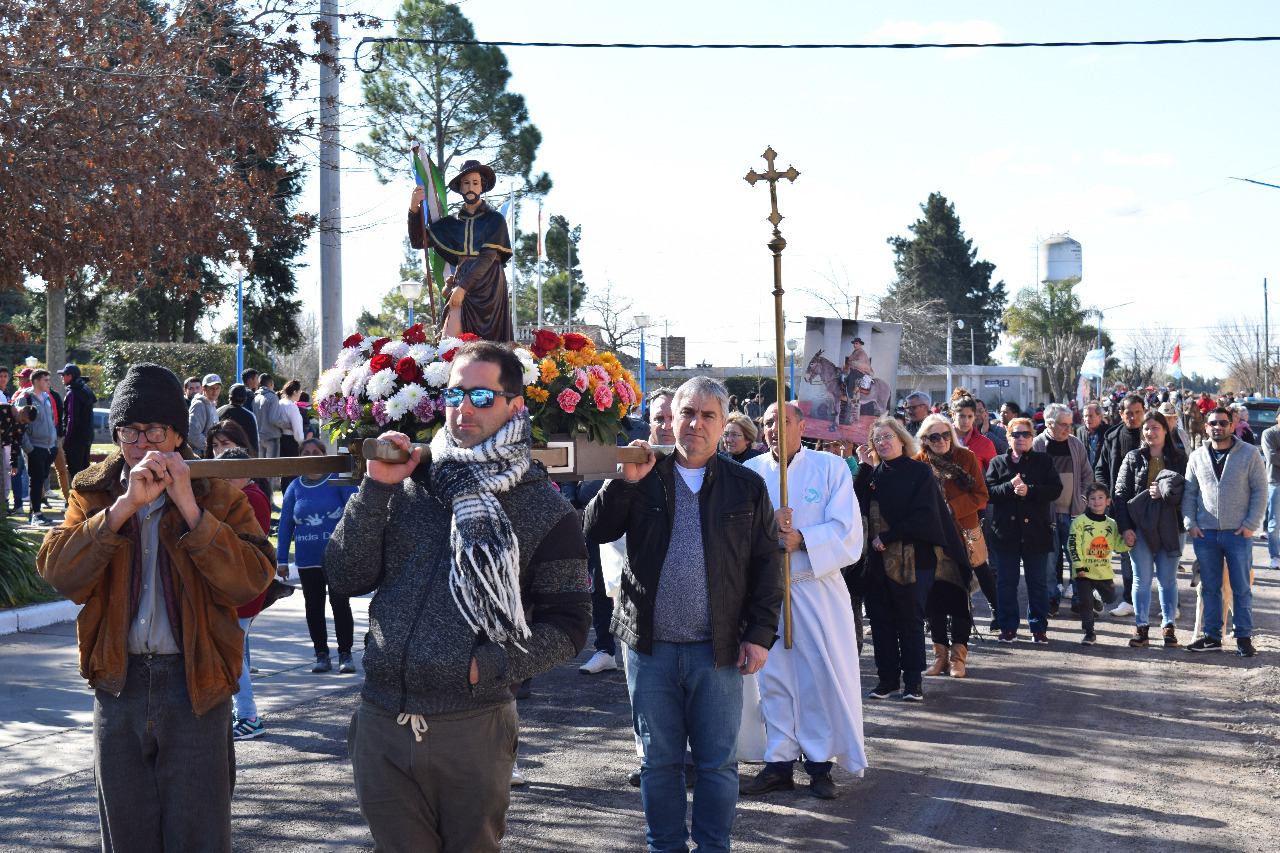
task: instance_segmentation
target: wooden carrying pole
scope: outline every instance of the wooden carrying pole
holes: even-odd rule
[[[780,234],[778,224],[783,217],[777,211],[776,182],[784,177],[793,182],[801,174],[791,166],[784,172],[778,172],[773,164],[777,153],[769,146],[762,156],[768,164],[767,172],[759,174],[753,168],[744,178],[752,187],[759,179],[769,182],[771,205],[771,215],[767,218],[773,225],[772,238],[767,245],[773,255],[775,346],[778,463],[779,467],[779,509],[788,507],[787,417],[784,407],[784,347],[785,327],[782,301],[783,297],[781,255],[787,244]],[[783,560],[783,632],[784,648],[792,649],[792,623],[789,555],[784,549]]]

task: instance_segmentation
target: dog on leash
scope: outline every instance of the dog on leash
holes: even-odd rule
[[[1192,584],[1196,587],[1197,593],[1196,614],[1193,635],[1193,641],[1203,636],[1203,585],[1200,581],[1201,577],[1199,561],[1195,560],[1192,566]],[[1228,574],[1224,565],[1222,575],[1223,623],[1224,635],[1226,627],[1232,625],[1233,613],[1233,595]],[[1254,570],[1250,565],[1249,574],[1249,582],[1251,588],[1254,583]]]

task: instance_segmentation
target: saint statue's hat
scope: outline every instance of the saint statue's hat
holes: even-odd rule
[[[464,162],[459,173],[448,184],[450,191],[461,194],[460,186],[463,177],[472,172],[478,172],[482,179],[482,191],[487,193],[496,186],[496,175],[492,169],[476,160],[469,160]]]

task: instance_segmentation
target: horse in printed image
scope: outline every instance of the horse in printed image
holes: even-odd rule
[[[854,426],[860,416],[878,417],[887,411],[891,390],[887,383],[877,378],[872,379],[868,388],[855,387],[850,401],[849,390],[839,368],[823,356],[824,349],[819,349],[809,361],[804,374],[805,381],[811,384],[823,386],[830,400],[830,418],[821,418],[816,414],[817,419],[830,420],[829,431],[836,432],[840,425]]]

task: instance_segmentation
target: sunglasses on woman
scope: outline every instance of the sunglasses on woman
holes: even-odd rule
[[[456,408],[461,406],[465,395],[469,398],[472,406],[480,409],[492,407],[496,397],[514,398],[520,395],[514,393],[502,391],[495,391],[483,388],[468,389],[460,388],[447,388],[442,392],[445,405],[450,408]]]
[[[951,437],[949,433],[943,432],[933,433],[925,436],[926,441],[933,443],[941,443],[945,441],[950,441]]]
[[[1008,433],[1010,438],[1028,438],[1032,437],[1032,433],[1028,431],[1021,430]]]

